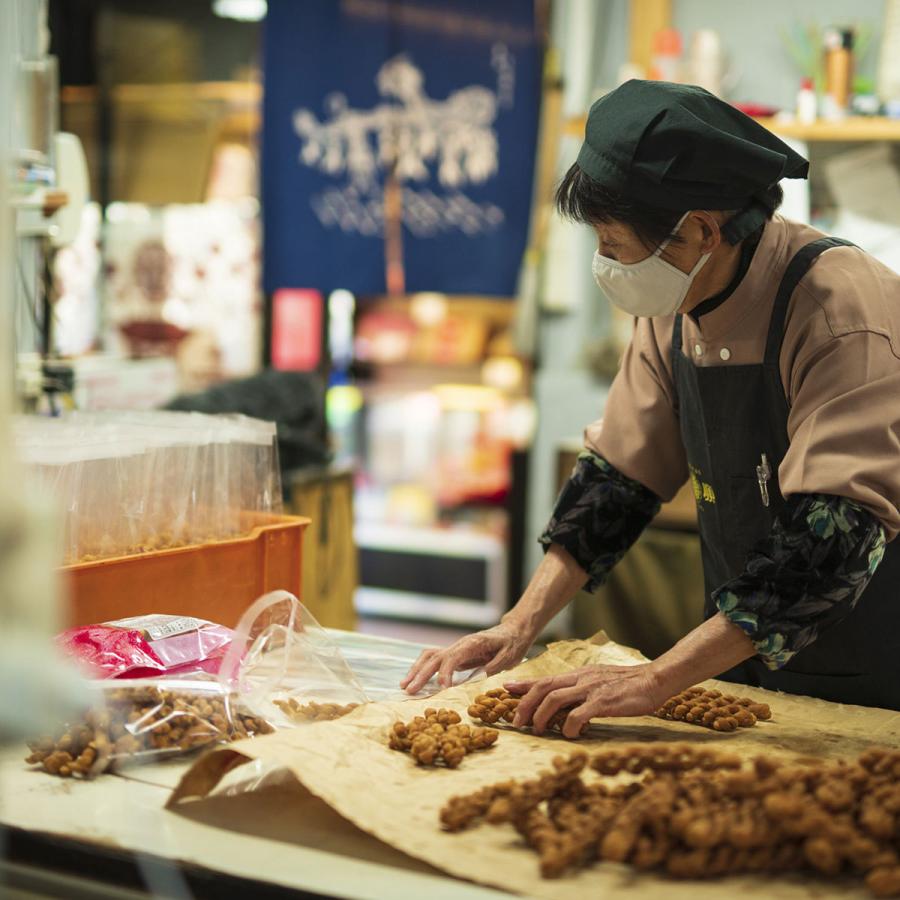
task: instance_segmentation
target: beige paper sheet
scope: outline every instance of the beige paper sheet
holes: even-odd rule
[[[388,729],[397,719],[408,720],[430,706],[455,708],[463,714],[473,696],[506,680],[559,673],[591,663],[632,664],[641,660],[640,655],[599,636],[593,642],[571,641],[552,644],[544,654],[503,675],[450,689],[430,699],[370,704],[337,721],[317,723],[214,751],[199,759],[172,794],[170,809],[209,794],[228,772],[252,759],[287,768],[310,791],[355,825],[393,847],[453,875],[528,896],[558,900],[626,894],[630,897],[716,898],[735,891],[766,898],[868,897],[861,883],[853,881],[744,877],[708,882],[678,882],[653,874],[638,874],[626,867],[602,864],[557,880],[540,879],[535,855],[522,844],[512,827],[483,826],[454,835],[440,831],[437,813],[448,798],[509,777],[527,778],[548,767],[555,754],[571,752],[576,745],[557,736],[540,737],[505,729],[493,750],[468,756],[458,770],[420,768],[406,755],[387,748]],[[588,735],[576,744],[590,752],[614,743],[675,740],[715,744],[749,757],[764,754],[828,757],[853,756],[872,744],[900,747],[900,715],[894,712],[849,706],[741,687],[739,693],[771,704],[774,719],[727,735],[653,717],[594,720]],[[732,693],[736,686],[709,682]]]

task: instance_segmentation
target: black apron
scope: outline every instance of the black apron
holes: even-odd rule
[[[787,426],[789,407],[781,379],[779,361],[787,309],[796,286],[818,255],[832,247],[849,245],[840,239],[822,238],[803,247],[790,262],[778,290],[772,312],[763,362],[759,364],[697,367],[682,353],[682,316],[676,314],[672,339],[673,371],[680,413],[680,426],[697,503],[706,593],[704,615],[707,619],[717,612],[710,593],[742,572],[750,548],[768,533],[784,501],[778,485],[778,469],[789,445]],[[887,544],[885,557],[851,613],[794,656],[781,670],[771,671],[754,657],[719,676],[727,680],[845,703],[900,709],[900,539]]]

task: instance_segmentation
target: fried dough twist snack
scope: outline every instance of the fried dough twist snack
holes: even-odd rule
[[[727,732],[733,731],[741,727],[752,727],[759,720],[767,720],[771,718],[771,710],[767,704],[756,702],[748,698],[739,698],[732,695],[724,695],[718,690],[706,690],[696,685],[669,699],[655,714],[658,718],[682,721],[718,731]]]
[[[475,697],[467,712],[470,717],[489,725],[502,721],[509,723],[513,721],[520,699],[502,688],[495,688]],[[549,730],[561,732],[570,709],[561,709],[554,714],[549,721],[547,726]],[[588,728],[586,724],[581,732]]]
[[[406,723],[397,722],[393,725],[389,738],[390,749],[410,753],[419,765],[432,766],[442,762],[449,768],[457,768],[467,754],[489,748],[497,741],[498,733],[495,729],[474,727],[462,724],[460,715],[453,710],[428,708],[422,716],[418,716]]]
[[[669,699],[655,714],[658,718],[682,721],[722,732],[730,732],[742,727],[752,727],[759,719],[766,720],[771,719],[771,711],[768,705],[756,702],[748,698],[739,698],[716,691],[708,691],[700,687],[692,687]],[[468,709],[469,717],[493,726],[500,720],[511,724],[521,699],[500,688],[494,688],[476,697]],[[566,708],[557,711],[551,718],[547,726],[550,730],[561,731],[570,710]],[[586,724],[582,729],[582,734],[588,728]]]
[[[332,703],[325,703],[321,704],[313,701],[306,704],[301,704],[294,697],[286,700],[273,700],[274,704],[289,718],[295,722],[331,721],[344,716],[356,709],[360,704],[354,703],[343,705]]]
[[[810,869],[830,877],[850,872],[862,877],[870,891],[879,897],[900,895],[900,750],[870,749],[851,762],[785,761],[762,756],[746,763],[734,754],[675,743],[610,748],[588,760],[585,753],[554,759],[553,769],[525,782],[504,781],[449,800],[439,815],[444,830],[455,831],[485,822],[492,824],[511,823],[538,855],[543,877],[556,877],[599,860],[629,864],[639,869],[658,869],[678,878],[707,878],[740,873],[776,873]],[[632,781],[609,784],[604,776],[634,776]],[[602,779],[586,783],[583,774],[589,767]]]

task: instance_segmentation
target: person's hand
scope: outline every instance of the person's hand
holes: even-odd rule
[[[681,687],[662,684],[652,663],[630,666],[616,666],[600,665],[584,667],[565,674],[507,683],[505,687],[509,692],[522,696],[512,723],[516,728],[531,724],[535,734],[543,733],[551,717],[560,709],[570,709],[563,728],[563,735],[568,738],[578,738],[583,727],[594,717],[638,716],[653,713]]]
[[[445,649],[427,649],[420,655],[400,685],[409,694],[417,694],[436,672],[442,689],[451,686],[453,672],[483,666],[487,676],[519,664],[533,641],[533,635],[521,626],[507,622],[460,639]]]

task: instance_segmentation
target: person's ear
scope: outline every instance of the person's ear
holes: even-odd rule
[[[707,211],[700,210],[692,212],[691,215],[700,230],[701,239],[700,250],[704,254],[713,252],[722,242],[722,236],[719,222],[713,214]]]

